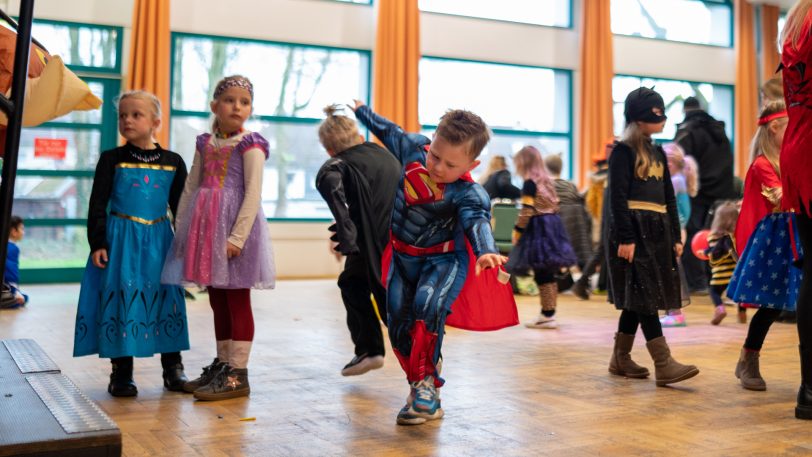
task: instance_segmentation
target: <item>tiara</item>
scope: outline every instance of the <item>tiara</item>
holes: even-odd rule
[[[237,87],[242,88],[248,91],[253,100],[253,86],[251,82],[245,78],[227,78],[216,87],[213,97],[215,100],[226,90],[232,87]]]

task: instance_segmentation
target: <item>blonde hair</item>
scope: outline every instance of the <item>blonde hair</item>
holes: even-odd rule
[[[644,133],[637,122],[631,122],[626,125],[621,141],[627,144],[636,154],[635,166],[634,167],[636,177],[642,180],[648,179],[649,171],[653,161],[652,146],[652,138],[648,135]]]
[[[790,44],[792,48],[797,50],[798,44],[805,25],[807,16],[812,8],[812,0],[799,0],[788,12],[785,25],[782,31],[779,41],[782,47]]]
[[[517,174],[521,176],[523,180],[531,180],[536,184],[538,192],[546,199],[556,202],[558,201],[555,191],[554,185],[545,167],[541,152],[533,146],[527,145],[518,151],[513,158]]]
[[[488,163],[487,168],[478,181],[480,184],[484,184],[490,176],[499,171],[507,169],[507,162],[505,157],[501,155],[493,155]]]
[[[335,114],[342,109],[338,104],[326,106],[323,110],[327,117],[321,124],[318,130],[319,140],[326,150],[336,154],[344,151],[362,142],[359,133],[356,122],[347,116]]]
[[[787,118],[777,118],[763,125],[759,125],[753,138],[750,149],[751,155],[751,164],[759,155],[764,155],[780,177],[779,157],[781,144],[778,144],[769,126],[775,122],[788,122]],[[762,110],[759,116],[761,118],[775,114],[786,110],[786,106],[784,100],[774,100],[767,103]]]
[[[773,100],[783,100],[784,96],[783,80],[779,77],[773,77],[764,83],[761,88],[761,92],[764,98],[763,105]]]
[[[120,102],[128,98],[138,99],[144,101],[150,108],[152,114],[156,119],[160,119],[162,115],[162,109],[161,102],[155,94],[142,90],[129,90],[131,91],[126,91],[120,94],[116,101],[116,108],[118,111]]]
[[[698,194],[699,184],[699,174],[698,165],[694,158],[686,155],[683,149],[676,143],[666,143],[663,147],[667,159],[669,163],[673,163],[676,169],[685,177],[687,192],[690,197],[694,197]]]
[[[738,206],[733,202],[726,202],[717,207],[715,211],[713,221],[711,227],[711,234],[717,236],[734,234],[739,213]]]

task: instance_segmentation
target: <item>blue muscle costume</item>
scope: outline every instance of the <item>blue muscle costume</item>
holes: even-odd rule
[[[419,134],[407,134],[398,126],[371,111],[368,106],[357,108],[356,118],[378,137],[403,165],[403,172],[396,194],[391,225],[393,253],[385,281],[388,300],[388,330],[393,349],[410,382],[416,382],[433,375],[437,387],[443,384],[436,369],[442,343],[444,325],[454,303],[466,284],[471,262],[485,254],[498,253],[490,227],[490,200],[484,189],[466,177],[450,184],[437,184],[431,180],[425,167],[429,139]],[[515,324],[511,315],[506,323],[477,329],[490,330]],[[515,313],[515,305],[510,294],[508,314]],[[500,314],[494,303],[488,303],[489,311]]]

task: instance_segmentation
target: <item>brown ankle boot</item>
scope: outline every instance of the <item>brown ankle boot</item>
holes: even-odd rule
[[[666,342],[665,338],[661,336],[645,343],[655,364],[655,377],[657,386],[664,386],[685,380],[695,376],[699,373],[698,367],[691,365],[685,365],[681,364],[671,357],[670,350]]]
[[[630,355],[635,336],[618,332],[615,335],[615,343],[608,371],[612,374],[632,378],[641,379],[649,376],[649,370],[645,367],[640,366],[633,361]]]
[[[766,383],[760,374],[759,365],[759,360],[760,352],[749,350],[742,348],[739,360],[736,367],[735,372],[736,377],[740,379],[742,387],[749,390],[762,391],[766,391]]]

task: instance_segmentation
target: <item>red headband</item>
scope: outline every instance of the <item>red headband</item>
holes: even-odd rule
[[[787,117],[788,115],[786,110],[785,110],[770,115],[759,118],[758,123],[759,126],[765,125],[769,123],[771,121],[780,118]]]

